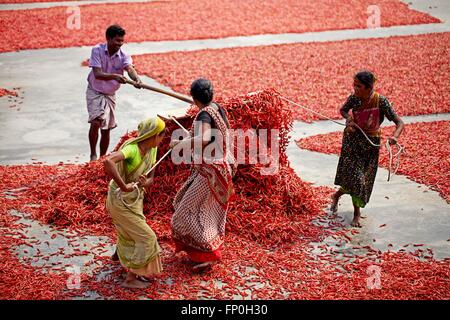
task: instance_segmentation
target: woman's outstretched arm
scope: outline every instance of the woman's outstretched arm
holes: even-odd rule
[[[394,116],[393,122],[395,123],[396,127],[396,129],[392,136],[388,138],[390,144],[396,144],[398,139],[404,128],[404,123],[401,118],[397,115]]]

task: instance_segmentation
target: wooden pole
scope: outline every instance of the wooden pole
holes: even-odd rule
[[[190,99],[186,97],[183,95],[158,88],[144,84],[141,83],[140,86],[145,89],[164,94],[183,101],[188,103],[193,104],[194,102]],[[127,79],[126,82],[127,83],[132,85],[136,85],[137,84],[135,81]]]

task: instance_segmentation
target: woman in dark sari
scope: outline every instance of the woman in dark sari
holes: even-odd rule
[[[195,104],[200,108],[196,116],[190,133],[191,137],[180,141],[176,140],[170,145],[182,149],[194,149],[194,145],[200,145],[202,150],[200,155],[194,151],[194,158],[201,159],[193,163],[190,176],[178,192],[173,203],[175,211],[172,220],[172,233],[176,248],[176,252],[185,251],[196,265],[193,269],[202,269],[210,266],[221,259],[222,249],[224,241],[226,219],[229,200],[233,192],[232,178],[236,169],[235,162],[230,150],[223,145],[228,134],[229,126],[225,110],[220,106],[213,102],[213,87],[209,80],[200,78],[193,82],[191,86],[191,94]],[[212,154],[213,158],[208,161],[205,150],[216,144],[218,153]]]
[[[341,187],[332,197],[331,211],[336,213],[340,197],[344,194],[351,194],[354,210],[354,216],[351,226],[360,228],[360,208],[364,208],[369,201],[372,191],[378,167],[379,153],[379,147],[371,144],[360,130],[361,128],[374,145],[380,145],[380,139],[381,133],[380,126],[385,117],[396,124],[396,129],[393,135],[388,138],[390,145],[395,144],[404,127],[403,122],[395,112],[387,98],[374,91],[375,76],[371,72],[361,71],[354,76],[354,94],[350,95],[340,110],[341,115],[346,119],[346,127],[344,131],[341,151],[335,179],[335,184]],[[352,116],[348,113],[352,110]]]

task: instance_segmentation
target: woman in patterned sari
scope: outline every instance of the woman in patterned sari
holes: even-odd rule
[[[143,199],[145,190],[153,181],[153,172],[149,177],[144,174],[156,163],[157,147],[164,137],[165,123],[159,117],[143,120],[138,127],[138,137],[130,139],[123,143],[119,150],[110,154],[104,162],[106,172],[113,178],[109,185],[106,207],[111,216],[118,234],[116,255],[122,265],[128,272],[122,286],[132,288],[145,288],[148,284],[145,277],[156,275],[162,271],[160,256],[160,248],[155,234],[146,222],[143,212]]]
[[[393,135],[388,138],[389,144],[396,144],[404,126],[403,122],[395,112],[387,98],[374,91],[375,76],[371,72],[361,71],[354,76],[354,94],[350,95],[340,110],[341,115],[346,119],[346,128],[344,132],[341,151],[335,179],[335,184],[341,187],[332,197],[331,211],[337,212],[339,198],[344,194],[351,194],[354,210],[354,216],[351,226],[360,228],[360,208],[364,208],[369,201],[371,195],[378,166],[379,154],[379,148],[370,144],[358,128],[360,127],[374,144],[379,145],[381,132],[380,126],[385,117],[396,124],[396,129]],[[348,114],[352,109],[352,115]]]
[[[172,141],[171,145],[179,150],[193,150],[195,145],[201,145],[201,155],[195,154],[190,176],[178,192],[173,203],[175,211],[172,220],[172,233],[176,248],[176,252],[185,251],[196,265],[194,269],[206,268],[221,259],[221,254],[224,241],[226,219],[228,202],[233,192],[232,177],[236,170],[234,158],[230,155],[231,151],[224,146],[228,132],[229,126],[225,110],[213,101],[213,88],[211,82],[206,79],[196,79],[191,86],[191,95],[195,103],[200,109],[195,118],[191,131],[190,137],[181,141],[177,140]],[[211,149],[214,146],[211,158],[205,156],[207,148]]]

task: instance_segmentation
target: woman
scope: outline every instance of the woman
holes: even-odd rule
[[[122,265],[128,272],[122,286],[130,288],[144,288],[148,285],[143,277],[147,277],[158,274],[162,271],[160,256],[160,248],[155,234],[146,222],[143,212],[143,201],[144,191],[153,181],[153,171],[149,178],[144,174],[156,163],[157,147],[164,137],[165,123],[160,118],[156,117],[141,122],[138,127],[138,137],[126,141],[117,152],[110,154],[104,162],[106,172],[112,177],[109,187],[106,207],[111,216],[118,234],[116,254]]]
[[[192,150],[195,145],[202,145],[202,153],[199,161],[195,161],[189,177],[177,194],[173,203],[175,211],[172,220],[172,232],[174,241],[176,245],[176,252],[183,251],[187,252],[191,260],[197,264],[194,269],[206,268],[221,259],[221,252],[224,240],[226,219],[228,202],[233,192],[232,177],[235,170],[234,158],[230,155],[230,150],[224,149],[223,143],[226,139],[229,126],[225,110],[212,101],[214,93],[210,80],[200,78],[192,83],[190,92],[195,104],[200,109],[195,118],[191,131],[191,137],[181,141],[175,140],[171,143],[172,147],[177,146],[177,150]],[[214,143],[216,147],[216,154],[211,154],[215,161],[207,161],[203,151]],[[194,158],[198,160],[199,155],[194,153]],[[218,135],[212,135],[213,130]]]
[[[388,138],[389,144],[396,144],[404,126],[403,122],[394,111],[387,98],[374,91],[375,76],[371,72],[361,71],[354,76],[354,94],[350,95],[340,110],[341,115],[346,119],[346,128],[344,132],[342,146],[334,184],[342,186],[332,197],[331,211],[336,213],[339,199],[343,194],[351,194],[354,210],[354,216],[351,226],[360,228],[360,208],[364,208],[369,201],[371,195],[378,166],[379,154],[379,147],[371,145],[359,128],[361,128],[374,144],[380,145],[380,126],[385,117],[396,124],[396,129],[393,135]],[[352,109],[352,115],[348,114]]]

